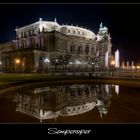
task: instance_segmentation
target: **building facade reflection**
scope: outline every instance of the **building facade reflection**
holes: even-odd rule
[[[37,88],[29,90],[19,92],[15,94],[14,102],[16,102],[17,106],[16,111],[29,115],[38,119],[41,121],[48,119],[55,119],[59,116],[64,116],[62,117],[77,115],[85,113],[97,107],[98,110],[101,118],[108,113],[108,109],[110,106],[110,99],[112,96],[112,86],[110,85],[103,85],[85,84],[77,85],[79,84],[76,84],[72,85],[64,85],[50,86],[41,88]]]

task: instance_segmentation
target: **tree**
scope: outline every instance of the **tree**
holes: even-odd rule
[[[63,67],[64,72],[66,73],[66,70],[67,66],[69,63],[71,57],[72,56],[67,54],[65,55],[58,55],[53,58],[51,62],[53,66],[54,64],[55,66],[56,71],[57,70],[57,66],[60,65],[64,66]]]
[[[61,55],[61,59],[62,61],[61,60],[63,67],[65,74],[67,69],[67,65],[68,65],[70,61],[71,55],[67,54],[65,55]]]
[[[62,65],[62,61],[61,63],[62,60],[61,55],[56,55],[56,56],[52,58],[51,63],[51,64],[55,66],[55,70],[57,71],[57,67],[58,65]]]
[[[100,62],[99,61],[99,57],[97,56],[93,57],[89,56],[86,56],[86,60],[88,64],[92,66],[92,71],[94,75],[95,67],[96,64],[97,66]]]

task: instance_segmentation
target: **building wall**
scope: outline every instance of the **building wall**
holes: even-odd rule
[[[34,24],[28,27],[21,28],[17,30],[16,40],[14,40],[5,44],[0,44],[0,58],[2,62],[2,70],[5,72],[18,72],[22,73],[39,72],[43,72],[50,73],[55,71],[58,72],[93,72],[93,66],[89,58],[93,60],[93,58],[98,58],[99,63],[95,63],[98,68],[97,70],[105,68],[105,54],[108,49],[110,57],[111,55],[111,42],[108,34],[103,35],[99,33],[99,36],[103,36],[101,41],[98,41],[93,33],[84,29],[73,27],[62,27],[56,30],[57,24],[53,23],[54,29],[51,28],[51,31],[45,31],[44,26],[41,33],[37,27],[38,23]],[[15,60],[20,59],[20,63],[16,65]],[[61,63],[65,60],[65,64]],[[44,61],[49,60],[49,63]],[[66,60],[69,56],[69,58],[66,62]],[[97,55],[98,52],[98,57]]]

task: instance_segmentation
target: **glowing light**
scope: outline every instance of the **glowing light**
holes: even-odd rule
[[[43,110],[41,108],[40,113],[40,117],[41,117],[45,116],[43,114]]]
[[[115,66],[113,65],[115,65],[115,61],[113,59],[111,62],[111,65]]]
[[[47,58],[46,57],[45,62],[49,62],[48,63],[51,61]]]
[[[18,60],[17,58],[15,61],[16,64],[19,64],[20,62],[19,58]]]
[[[115,67],[119,68],[119,52],[118,49],[115,53]]]
[[[105,90],[108,95],[109,93],[109,85],[105,85]]]
[[[69,62],[69,64],[74,64],[71,62]]]
[[[0,65],[2,65],[2,62],[0,60]]]
[[[76,64],[80,64],[82,63],[78,60],[77,59]]]
[[[42,21],[42,18],[39,18],[39,21]]]
[[[42,24],[40,24],[39,27],[40,32],[42,32],[44,25]]]
[[[119,93],[119,85],[115,85],[115,91],[118,96]]]
[[[140,66],[137,66],[137,69],[140,69]]]
[[[105,55],[105,67],[108,67],[108,61],[109,59],[108,50]]]

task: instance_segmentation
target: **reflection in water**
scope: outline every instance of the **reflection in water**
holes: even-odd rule
[[[119,93],[119,85],[115,85],[115,91],[118,96]]]
[[[41,121],[47,119],[55,119],[59,116],[69,116],[81,114],[89,111],[96,107],[97,107],[101,118],[108,113],[108,109],[110,105],[111,90],[112,86],[110,85],[96,85],[90,84],[92,85],[84,84],[80,85],[76,84],[74,85],[66,85],[50,86],[41,88],[37,88],[30,90],[23,91],[16,93],[14,100],[16,103],[17,101],[17,107],[16,111],[18,111],[34,117],[39,119]],[[116,88],[115,86],[115,91],[119,92],[119,86],[117,86]]]

